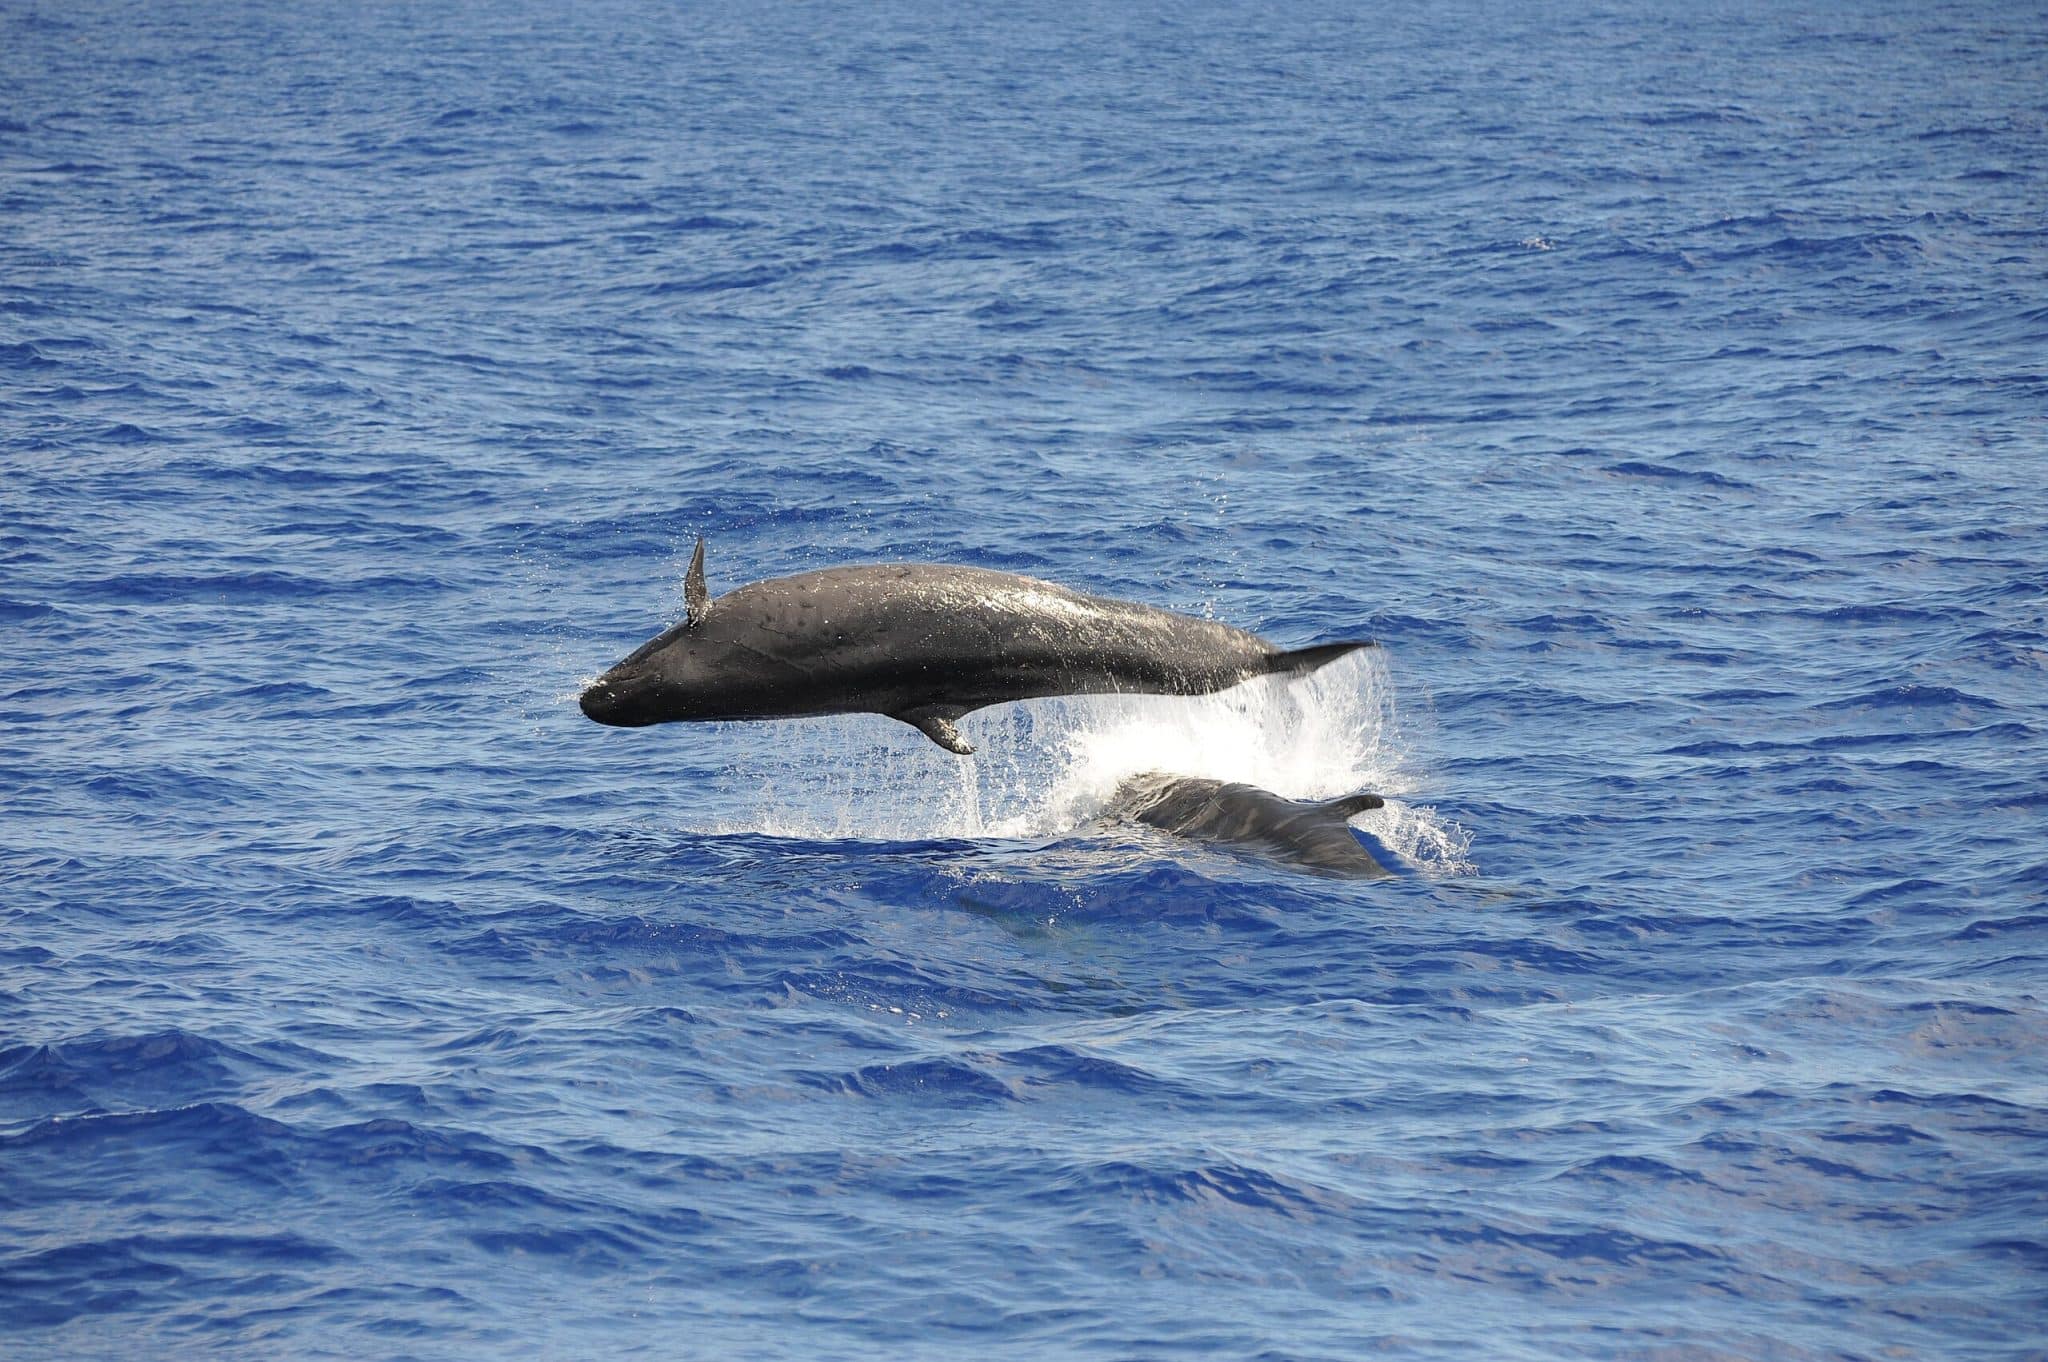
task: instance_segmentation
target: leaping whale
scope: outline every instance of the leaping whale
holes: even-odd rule
[[[631,728],[665,722],[751,720],[871,712],[908,722],[951,753],[972,753],[954,724],[965,713],[1004,702],[1055,695],[1131,693],[1191,695],[1221,690],[1257,676],[1307,673],[1371,643],[1351,640],[1285,651],[1251,632],[1141,604],[1092,596],[1024,576],[962,566],[891,564],[832,568],[747,584],[713,600],[707,588],[701,537],[685,578],[686,619],[632,652],[582,692],[580,708],[598,723]]]
[[[1116,789],[1105,810],[1106,816],[1138,822],[1181,837],[1227,845],[1313,874],[1334,878],[1375,878],[1390,875],[1348,825],[1351,816],[1384,806],[1379,795],[1360,793],[1319,801],[1295,801],[1253,785],[1152,772],[1129,778]]]

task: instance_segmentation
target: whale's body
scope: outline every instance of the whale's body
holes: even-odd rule
[[[1375,878],[1390,874],[1348,826],[1351,816],[1383,805],[1379,796],[1361,793],[1320,801],[1295,801],[1252,785],[1153,772],[1131,777],[1118,787],[1104,812],[1110,817],[1138,822],[1184,838],[1229,846],[1314,874],[1335,878]]]
[[[1343,643],[1286,651],[1247,631],[1141,604],[1091,596],[1032,578],[971,567],[897,563],[833,568],[751,583],[712,601],[704,583],[701,540],[685,587],[690,616],[625,658],[583,692],[580,706],[595,721],[622,727],[695,720],[751,720],[873,711],[901,719],[957,754],[971,751],[953,725],[961,715],[992,704],[1051,695],[1112,693],[1203,694],[1261,675],[1309,671],[1367,644]]]

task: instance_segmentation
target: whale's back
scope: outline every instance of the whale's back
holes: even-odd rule
[[[1127,779],[1111,798],[1107,813],[1185,838],[1238,848],[1313,874],[1342,878],[1373,878],[1389,874],[1348,825],[1351,816],[1383,805],[1379,796],[1363,792],[1321,801],[1296,801],[1249,784],[1152,772]]]

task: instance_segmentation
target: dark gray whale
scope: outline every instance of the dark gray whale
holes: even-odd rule
[[[1186,838],[1232,846],[1309,873],[1336,878],[1374,878],[1390,874],[1350,829],[1347,820],[1361,812],[1383,806],[1379,795],[1360,793],[1322,801],[1294,801],[1252,785],[1152,772],[1130,778],[1119,786],[1105,811],[1109,817],[1134,821]]]
[[[582,692],[580,707],[594,721],[627,728],[674,721],[751,720],[863,712],[883,713],[912,725],[953,753],[972,752],[953,724],[963,713],[1007,701],[1064,694],[1142,693],[1187,695],[1218,691],[1256,676],[1308,672],[1368,644],[1347,642],[1284,651],[1250,632],[1140,604],[1090,596],[1027,577],[969,567],[908,564],[841,567],[751,583],[712,601],[706,586],[700,538],[686,579],[687,618],[626,657]]]

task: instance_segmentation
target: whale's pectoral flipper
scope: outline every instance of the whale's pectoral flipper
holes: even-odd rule
[[[1343,816],[1346,820],[1360,813],[1384,807],[1384,800],[1376,794],[1360,792],[1320,802],[1320,807]]]
[[[688,624],[693,626],[700,623],[710,608],[710,599],[704,569],[706,540],[700,535],[687,572],[684,590]]]
[[[1275,653],[1265,661],[1270,673],[1285,675],[1299,675],[1315,671],[1325,665],[1360,649],[1378,646],[1373,640],[1319,645]]]
[[[960,735],[953,722],[968,711],[965,707],[935,705],[895,712],[892,717],[916,727],[935,743],[949,751],[961,755],[971,755],[974,750]]]

